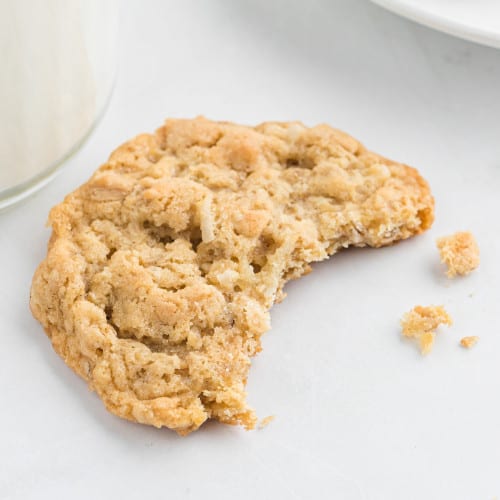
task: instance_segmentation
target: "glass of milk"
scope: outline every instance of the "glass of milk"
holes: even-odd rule
[[[118,0],[0,0],[0,208],[10,205],[38,189],[48,181],[65,161],[84,141],[103,112],[113,87],[117,58]]]

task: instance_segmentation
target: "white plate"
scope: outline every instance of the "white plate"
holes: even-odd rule
[[[500,48],[500,0],[371,0],[375,3],[395,13],[440,31],[468,40],[493,47]]]

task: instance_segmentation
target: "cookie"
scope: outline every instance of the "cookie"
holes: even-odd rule
[[[50,211],[49,222],[53,230],[46,257],[34,275],[31,293],[31,310],[44,328],[59,356],[95,390],[110,412],[133,421],[171,428],[184,436],[211,418],[253,429],[256,415],[246,402],[245,388],[251,357],[261,350],[260,337],[270,327],[269,308],[284,297],[283,284],[311,271],[310,262],[320,261],[348,246],[383,246],[425,231],[433,222],[433,199],[427,184],[414,169],[367,151],[357,140],[324,124],[309,129],[300,123],[265,123],[253,128],[199,118],[191,120],[169,120],[153,134],[143,134],[119,147],[87,182]]]

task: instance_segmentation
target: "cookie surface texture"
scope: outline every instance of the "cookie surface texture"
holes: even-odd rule
[[[260,349],[260,337],[270,327],[269,308],[283,297],[283,284],[310,271],[310,262],[319,261],[348,246],[383,246],[425,231],[433,222],[433,199],[427,184],[414,169],[368,152],[357,140],[324,124],[310,129],[299,123],[264,123],[254,128],[199,118],[191,120],[169,120],[155,134],[143,134],[119,147],[87,182],[50,211],[49,222],[53,230],[46,257],[34,275],[31,294],[31,310],[44,328],[59,356],[95,390],[111,413],[130,420],[170,428],[183,435],[195,430],[209,418],[253,429],[257,418],[246,402],[245,386],[251,359]]]

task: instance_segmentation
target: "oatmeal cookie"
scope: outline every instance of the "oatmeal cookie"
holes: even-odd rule
[[[31,293],[31,310],[44,328],[59,356],[97,392],[110,412],[127,419],[159,427],[166,426],[184,435],[196,429],[209,418],[253,429],[257,419],[246,401],[245,385],[251,358],[261,350],[260,337],[269,327],[269,309],[275,301],[283,299],[283,284],[310,271],[310,262],[319,261],[348,246],[383,246],[425,231],[433,222],[433,200],[428,186],[416,170],[367,151],[357,140],[324,124],[309,129],[300,123],[264,123],[253,128],[199,118],[191,120],[169,120],[153,134],[143,134],[119,147],[85,184],[51,210],[49,220],[52,230],[47,256],[35,273]]]

